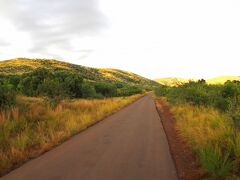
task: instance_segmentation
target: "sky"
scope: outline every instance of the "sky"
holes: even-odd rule
[[[133,72],[148,78],[171,77],[196,78],[208,78],[223,75],[240,75],[239,67],[240,63],[240,0],[234,0],[121,0],[40,0],[0,0],[0,59],[4,60],[18,57],[37,58],[51,58],[87,66],[116,68]]]

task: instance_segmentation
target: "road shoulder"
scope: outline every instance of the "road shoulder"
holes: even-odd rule
[[[161,118],[162,123],[167,137],[170,149],[171,154],[173,158],[176,168],[178,176],[180,180],[191,179],[197,180],[202,179],[203,179],[203,174],[200,169],[199,165],[191,149],[180,135],[178,131],[176,130],[175,121],[174,117],[170,110],[170,106],[167,104],[165,100],[161,98],[157,98],[155,101],[158,112]]]

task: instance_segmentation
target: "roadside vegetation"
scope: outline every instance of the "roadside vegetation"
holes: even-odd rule
[[[97,122],[123,107],[142,97],[145,92],[155,84],[151,80],[145,79],[132,73],[128,73],[123,71],[106,69],[99,70],[66,63],[53,60],[44,60],[18,59],[14,60],[0,62],[0,176],[31,158],[35,157],[46,151],[75,134]],[[141,86],[143,82],[149,82],[146,87]]]
[[[0,112],[0,174],[2,174],[13,167],[22,163],[28,159],[36,156],[56,145],[71,136],[99,121],[116,111],[141,97],[143,95],[134,95],[129,97],[120,97],[104,99],[94,99],[90,100],[84,99],[80,99],[64,100],[57,104],[54,109],[45,102],[43,98],[20,96],[17,97],[15,106],[13,106]]]
[[[179,86],[171,87],[164,86],[155,90],[157,96],[165,96],[171,105],[171,110],[175,117],[176,121],[176,128],[192,148],[202,168],[211,178],[218,179],[238,179],[240,176],[240,103],[240,81],[228,81],[223,85],[208,85],[203,79],[195,82],[190,82]]]

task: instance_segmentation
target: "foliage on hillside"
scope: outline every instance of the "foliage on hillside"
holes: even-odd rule
[[[114,69],[103,69],[91,68],[59,61],[55,60],[39,59],[37,59],[18,58],[16,59],[8,60],[0,62],[0,75],[13,75],[27,73],[32,72],[34,69],[39,68],[46,68],[52,70],[65,70],[73,73],[77,73],[84,79],[90,81],[104,81],[117,84],[117,83],[130,85],[139,86],[143,88],[150,88],[160,85],[154,81],[148,79],[140,76],[133,73],[128,72]]]

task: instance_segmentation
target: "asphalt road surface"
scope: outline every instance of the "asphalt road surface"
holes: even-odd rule
[[[169,151],[167,140],[157,111],[151,95],[147,95],[134,103],[79,134],[55,148],[39,157],[28,162],[19,168],[1,178],[4,180],[56,180],[60,179],[67,180],[151,180],[168,180],[177,179],[175,167]]]

